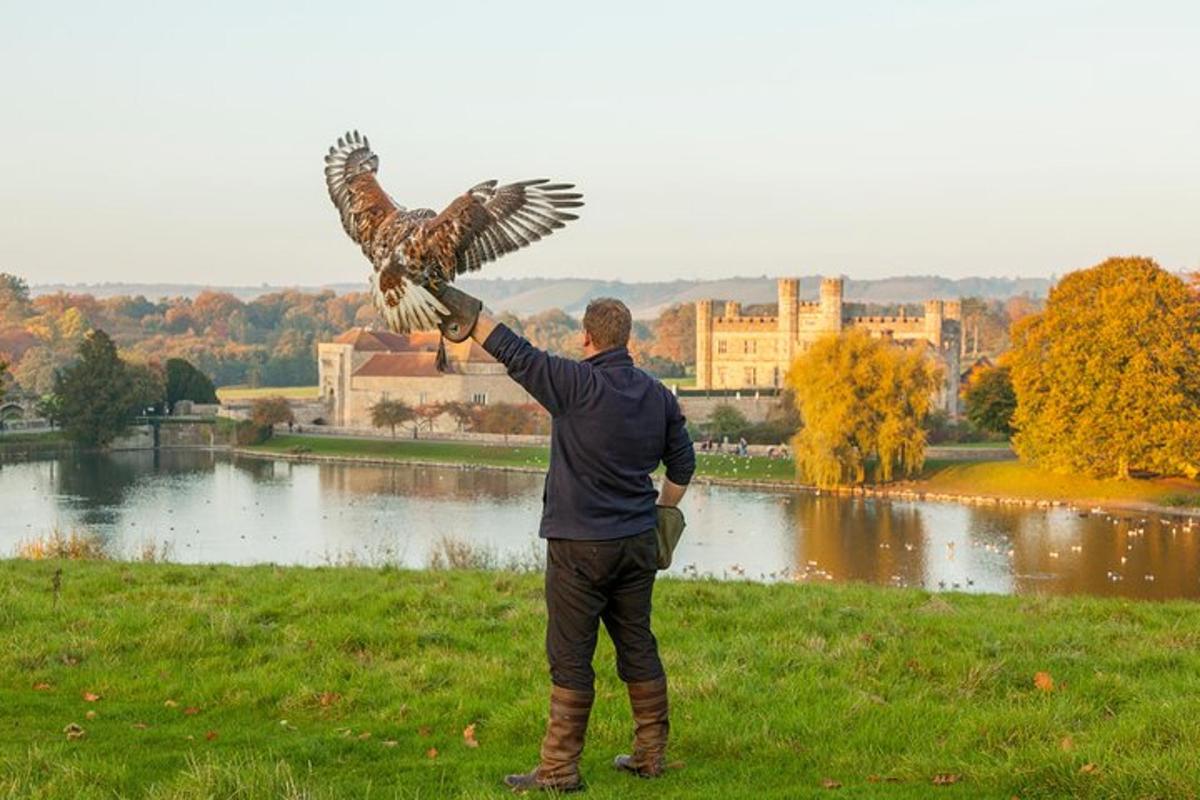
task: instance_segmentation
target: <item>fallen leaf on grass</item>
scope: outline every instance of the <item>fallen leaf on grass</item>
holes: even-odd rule
[[[68,741],[81,739],[86,736],[86,732],[82,727],[75,723],[70,723],[64,728],[64,732]]]
[[[1054,690],[1054,680],[1048,672],[1040,671],[1034,675],[1034,683],[1037,688],[1044,692],[1050,692]]]
[[[476,728],[476,724],[472,723],[462,730],[465,745],[470,748],[475,748],[479,747],[479,743],[476,738],[475,732]]]
[[[88,710],[85,714],[86,719],[94,719],[98,714],[93,710]]]
[[[131,727],[140,730],[146,730],[149,726],[145,723],[137,722],[139,723],[133,723]]]
[[[1060,743],[1060,748],[1064,751],[1070,751],[1074,749],[1074,743],[1072,737],[1068,736],[1062,739]]]
[[[961,779],[961,776],[957,774],[945,773],[940,773],[933,776],[932,781],[933,785],[950,785],[958,783]]]
[[[90,692],[83,692],[82,696],[85,701],[91,703],[96,702],[102,699],[100,695]]]
[[[426,738],[430,736],[432,732],[430,726],[420,726],[418,729],[419,736]]]
[[[360,740],[366,740],[371,738],[371,733],[366,731],[359,734],[357,738]]]
[[[1084,764],[1079,771],[1082,774],[1093,774],[1099,771],[1098,765],[1094,763],[1089,762]]]
[[[205,735],[205,739],[210,742],[216,740],[218,737],[218,732],[214,730],[208,730]]]
[[[48,691],[52,689],[51,684],[44,682],[38,682],[33,685],[33,690],[38,691]]]
[[[893,776],[882,776],[875,774],[873,774],[867,777],[867,782],[876,784],[881,783],[897,783],[902,782],[900,778]]]
[[[191,706],[184,709],[183,713],[190,716],[199,714],[201,710],[199,707]]]
[[[398,746],[398,741],[394,740],[382,740],[382,746],[391,748]]]
[[[426,756],[430,759],[436,759],[438,755],[438,750],[435,748],[429,748],[426,753]]]
[[[335,704],[341,700],[341,694],[334,692],[327,691],[321,693],[319,696],[319,702],[321,707],[328,707]]]
[[[842,787],[842,785],[839,781],[829,778],[825,778],[822,782],[823,788],[828,789],[838,789]]]
[[[169,699],[164,702],[164,706],[168,708],[174,708],[178,706],[178,702]]]

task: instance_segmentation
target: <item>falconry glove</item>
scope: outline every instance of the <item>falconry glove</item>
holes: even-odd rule
[[[445,339],[455,343],[463,342],[470,337],[482,310],[482,304],[480,300],[459,290],[451,285],[445,284],[435,296],[447,309],[439,324],[439,328]]]

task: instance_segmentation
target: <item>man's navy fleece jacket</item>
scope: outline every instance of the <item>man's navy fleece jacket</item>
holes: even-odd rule
[[[668,480],[680,485],[688,485],[695,469],[695,455],[677,399],[663,384],[636,367],[626,347],[607,350],[581,362],[547,354],[499,323],[486,339],[483,348],[507,368],[508,374],[548,410],[552,418],[550,462],[545,484],[540,537],[582,540],[613,540],[643,533],[656,528],[656,492],[649,475],[663,462]]]

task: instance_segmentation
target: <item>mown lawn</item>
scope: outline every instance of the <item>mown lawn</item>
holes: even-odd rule
[[[251,568],[108,563],[0,561],[0,796],[8,798],[481,798],[506,796],[499,777],[533,762],[543,725],[547,679],[542,654],[543,612],[540,576],[501,573],[419,572],[357,568]],[[657,783],[615,774],[607,761],[626,746],[631,723],[606,638],[598,656],[598,699],[583,767],[593,798],[881,797],[886,798],[1188,798],[1200,792],[1200,616],[1191,602],[1156,604],[1116,600],[950,595],[857,586],[758,585],[667,580],[657,587],[656,624],[673,685],[673,760],[678,767]],[[61,599],[53,604],[52,575],[62,567]],[[74,723],[85,733],[70,740],[64,729]],[[463,731],[472,724],[477,747],[469,746]]]
[[[229,386],[217,388],[217,396],[222,402],[243,401],[267,397],[281,396],[292,399],[316,399],[319,394],[319,387],[315,386],[281,387],[260,387]]]
[[[1200,482],[1183,479],[1133,480],[1100,480],[1077,475],[1066,475],[1045,471],[1017,461],[989,461],[973,462],[929,461],[921,481],[914,482],[914,487],[925,491],[1023,497],[1036,499],[1108,502],[1135,502],[1185,506],[1200,506]]]
[[[904,483],[905,487],[928,492],[1086,502],[1152,503],[1179,506],[1200,506],[1200,483],[1183,479],[1117,481],[1056,474],[1012,460],[970,461],[929,459],[919,480]],[[315,455],[376,458],[439,463],[465,463],[487,466],[546,468],[549,451],[544,447],[478,445],[454,442],[433,442],[414,440],[346,439],[284,435],[251,450],[285,453],[301,448]],[[697,476],[724,479],[792,482],[796,480],[793,460],[699,452],[697,466]]]
[[[545,469],[548,464],[549,449],[542,446],[508,446],[398,439],[359,439],[277,435],[266,443],[247,449],[264,452],[289,453],[299,448],[314,455],[391,459],[404,461]],[[794,480],[794,466],[790,459],[771,459],[764,457],[743,458],[732,454],[712,454],[698,453],[697,474],[701,476],[763,480]]]

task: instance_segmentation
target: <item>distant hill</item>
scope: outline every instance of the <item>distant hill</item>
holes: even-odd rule
[[[775,302],[777,279],[765,277],[741,277],[718,280],[685,280],[632,283],[581,278],[463,279],[458,282],[463,290],[478,296],[492,309],[525,316],[558,307],[575,316],[581,315],[588,301],[599,296],[613,296],[627,303],[636,318],[652,318],[669,305],[706,298],[735,300],[746,304]],[[1045,278],[974,278],[952,279],[935,276],[906,276],[873,280],[846,280],[846,300],[867,303],[919,302],[926,299],[966,297],[1005,298],[1016,295],[1045,296],[1053,282]],[[339,294],[365,290],[365,283],[286,287],[264,285],[253,287],[208,286],[189,284],[155,284],[113,283],[68,285],[58,284],[34,285],[31,292],[36,295],[60,292],[85,293],[100,297],[143,295],[150,299],[181,296],[192,297],[206,289],[227,292],[243,300],[290,289],[309,292],[331,290]],[[817,298],[820,276],[800,277],[801,297]]]

